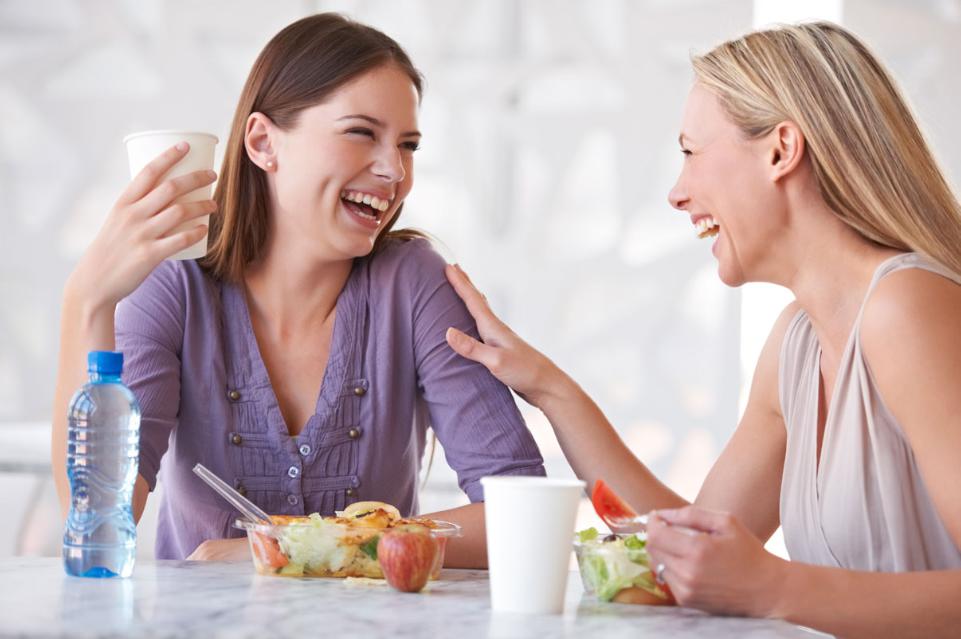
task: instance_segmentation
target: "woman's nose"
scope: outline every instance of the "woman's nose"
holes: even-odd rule
[[[681,210],[686,209],[689,199],[685,189],[683,187],[679,178],[678,180],[668,194],[668,199],[672,207]]]
[[[406,175],[406,172],[400,150],[392,147],[384,147],[378,153],[374,163],[372,169],[375,174],[388,180],[394,183],[402,181]]]

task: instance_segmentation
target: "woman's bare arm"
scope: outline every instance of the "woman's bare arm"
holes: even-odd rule
[[[199,241],[205,233],[205,226],[200,225],[178,232],[170,232],[182,223],[214,212],[215,206],[211,200],[175,205],[172,201],[181,195],[211,183],[215,177],[213,172],[200,171],[162,182],[160,178],[187,153],[188,145],[169,148],[149,164],[131,181],[109,213],[103,227],[70,276],[64,287],[57,377],[52,414],[51,458],[54,480],[63,516],[69,509],[70,491],[66,474],[67,410],[71,395],[86,382],[86,354],[92,350],[111,350],[115,349],[114,314],[118,302],[136,288],[163,259]],[[139,476],[134,497],[135,515],[139,520],[146,498],[146,482]]]

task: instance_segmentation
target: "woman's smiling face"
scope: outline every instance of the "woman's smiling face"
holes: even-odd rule
[[[364,73],[336,90],[321,103],[303,110],[294,127],[286,131],[273,128],[271,139],[276,165],[272,183],[272,230],[287,242],[307,241],[315,247],[313,252],[327,259],[348,259],[368,254],[380,232],[397,213],[413,184],[413,155],[420,141],[417,118],[419,95],[409,76],[395,65],[387,64]]]
[[[724,112],[716,96],[700,83],[693,86],[686,102],[679,141],[684,158],[683,168],[668,197],[672,206],[689,214],[699,237],[716,237],[712,250],[718,261],[719,275],[726,284],[736,286],[752,280],[760,264],[768,258],[773,241],[784,228],[785,218],[781,215],[782,205],[772,178],[772,160],[769,135],[749,141]]]

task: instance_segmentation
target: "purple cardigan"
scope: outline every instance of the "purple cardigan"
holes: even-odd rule
[[[199,461],[271,514],[331,514],[360,499],[394,503],[404,515],[418,512],[417,482],[428,426],[432,427],[471,502],[482,501],[481,476],[503,474],[544,475],[543,460],[508,390],[479,365],[456,355],[444,341],[449,325],[477,336],[472,318],[445,278],[443,260],[425,240],[392,241],[375,256],[357,259],[338,301],[329,359],[314,413],[296,438],[288,433],[253,333],[242,287],[213,280],[193,261],[165,261],[116,309],[117,348],[125,353],[123,377],[142,405],[140,472],[153,491],[159,472],[165,485],[159,515],[156,556],[165,559],[184,559],[204,540],[243,536],[231,526],[238,513],[192,473],[191,468]]]

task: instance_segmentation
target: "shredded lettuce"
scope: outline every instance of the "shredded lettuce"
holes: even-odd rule
[[[582,543],[584,543],[595,539],[600,535],[597,529],[593,527],[586,529],[581,531],[577,533],[580,541]]]
[[[596,529],[591,528],[577,533],[581,546],[579,550],[579,564],[585,584],[600,600],[609,601],[623,588],[638,587],[660,597],[666,596],[656,585],[649,567],[649,559],[643,534],[601,538]]]
[[[309,521],[285,527],[279,539],[281,550],[288,558],[291,565],[306,569],[322,570],[337,569],[346,563],[348,549],[338,543],[342,532],[338,525],[324,520],[317,513],[310,515]]]

